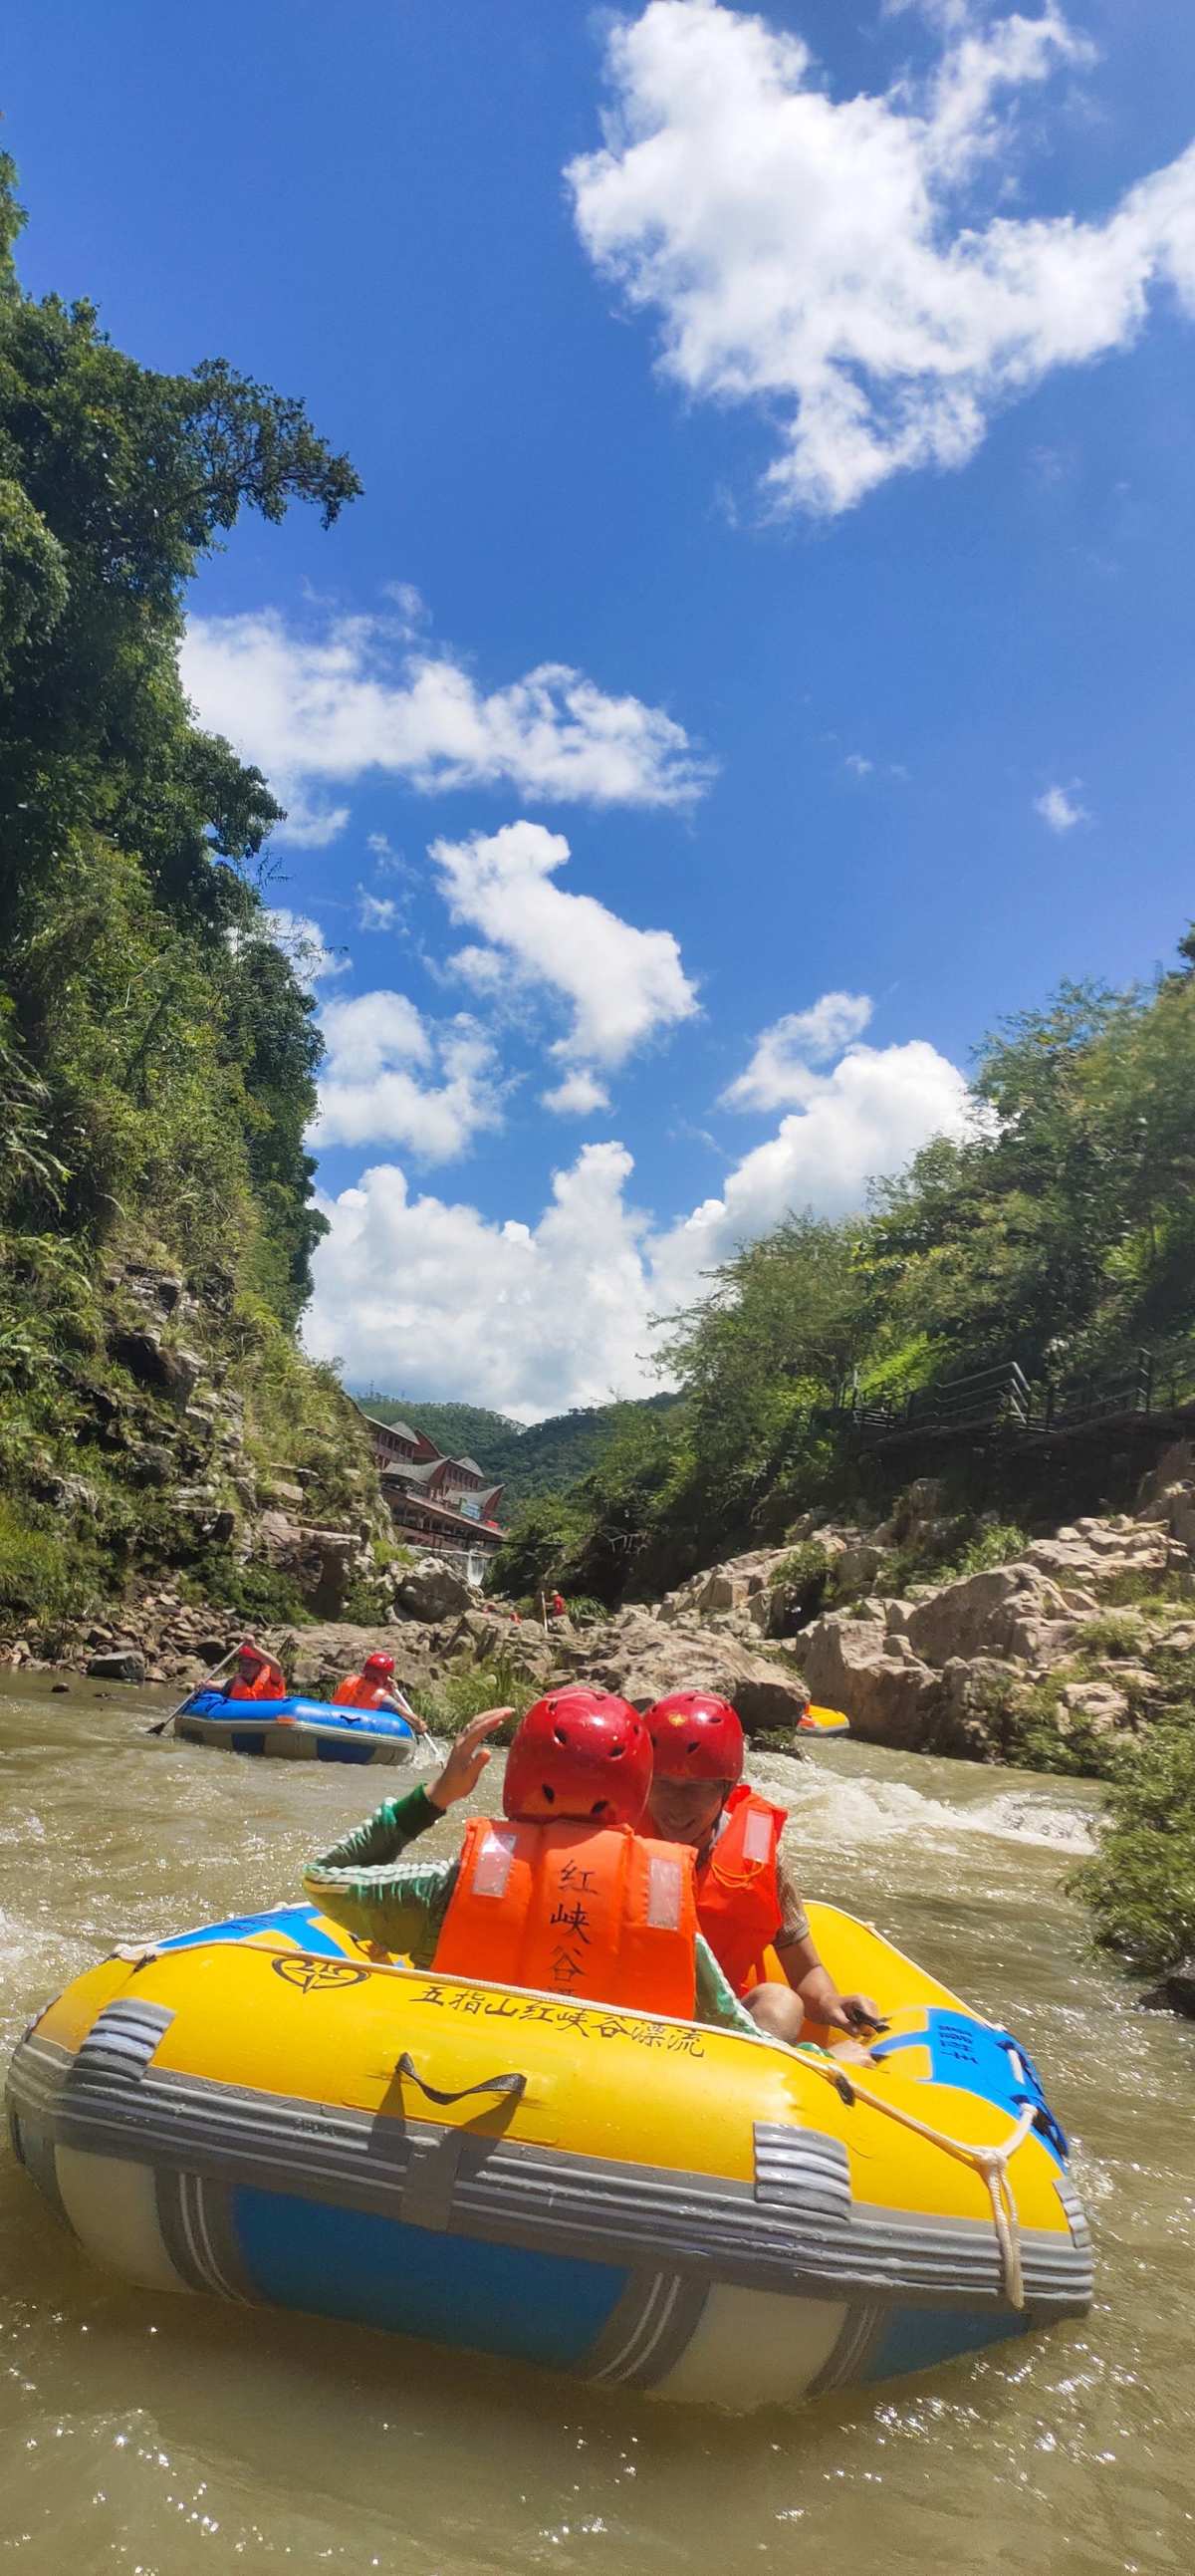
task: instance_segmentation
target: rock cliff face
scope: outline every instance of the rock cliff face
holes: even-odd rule
[[[1007,1749],[1008,1722],[1017,1718],[1017,1695],[1064,1740],[1079,1730],[1098,1737],[1139,1722],[1159,1688],[1157,1660],[1195,1647],[1195,1449],[1180,1443],[1143,1487],[1136,1516],[1085,1519],[1029,1546],[1010,1563],[903,1597],[884,1596],[881,1566],[872,1570],[877,1589],[843,1612],[832,1612],[815,1620],[797,1641],[812,1699],[841,1706],[865,1740],[989,1759]]]
[[[73,1661],[76,1647],[89,1644],[94,1655],[128,1650],[130,1626],[147,1665],[184,1652],[213,1627],[211,1607],[189,1616],[187,1598],[240,1599],[243,1611],[266,1618],[275,1605],[333,1620],[365,1596],[382,1616],[398,1589],[391,1518],[381,1495],[367,1432],[329,1373],[311,1368],[268,1312],[236,1301],[231,1278],[213,1265],[197,1283],[144,1261],[130,1259],[109,1268],[97,1285],[75,1348],[64,1359],[55,1423],[8,1446],[8,1507],[25,1519],[44,1560],[57,1560],[43,1592],[0,1581],[0,1659],[28,1660],[44,1648]],[[120,1603],[89,1621],[81,1613],[87,1595]]]

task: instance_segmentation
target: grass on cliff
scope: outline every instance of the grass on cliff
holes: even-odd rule
[[[37,1520],[25,1514],[0,1493],[0,1627],[13,1628],[28,1622],[43,1633],[86,1614],[100,1594],[99,1571],[94,1552],[81,1545],[76,1535],[64,1535],[49,1512]]]

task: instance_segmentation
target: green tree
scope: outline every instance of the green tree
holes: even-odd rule
[[[310,1252],[322,1225],[310,1206],[311,1164],[302,1147],[321,1049],[309,1000],[270,935],[253,869],[279,808],[259,773],[194,724],[181,689],[177,658],[186,582],[247,507],[276,522],[295,499],[314,503],[327,526],[360,488],[350,465],[318,439],[301,406],[214,360],[181,377],[151,371],[111,345],[91,304],[23,294],[11,258],[22,220],[9,159],[0,155],[0,848],[0,1000],[14,1049],[38,1085],[38,1129],[68,1228],[93,1238],[140,1221],[184,1257],[206,1228],[243,1247],[246,1279],[292,1324],[308,1292]]]

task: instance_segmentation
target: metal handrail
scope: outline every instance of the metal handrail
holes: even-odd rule
[[[1154,1352],[1140,1348],[1131,1365],[1059,1387],[1049,1382],[1035,1389],[1017,1360],[994,1362],[956,1378],[912,1391],[902,1403],[862,1399],[857,1391],[819,1414],[820,1420],[840,1424],[845,1420],[863,1443],[920,1432],[979,1431],[1043,1435],[1115,1415],[1148,1418],[1158,1409],[1176,1411],[1195,1401],[1195,1342],[1167,1351],[1160,1364]]]

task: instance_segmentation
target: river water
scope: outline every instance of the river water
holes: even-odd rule
[[[5,2152],[0,2163],[0,2561],[39,2576],[233,2576],[233,2571],[385,2571],[394,2576],[503,2576],[538,2568],[584,2576],[741,2576],[764,2567],[819,2576],[1151,2576],[1195,2571],[1195,2149],[1190,2122],[1195,2029],[1136,2009],[1115,1976],[1084,1958],[1081,1923],[1060,1882],[1085,1837],[1093,1799],[1085,1787],[844,1745],[824,1746],[805,1764],[766,1758],[757,1776],[794,1811],[808,1891],[864,1915],[980,2007],[1024,2035],[1076,2147],[1078,2178],[1097,2233],[1097,2306],[1087,2321],[849,2401],[837,2396],[796,2415],[734,2419],[593,2394],[561,2380],[265,2312],[132,2291],[92,2268]],[[0,1963],[5,2054],[31,2012],[116,1940],[298,1896],[300,1861],[361,1815],[397,1776],[244,1760],[145,1736],[161,1696],[5,1677],[0,1685]]]

